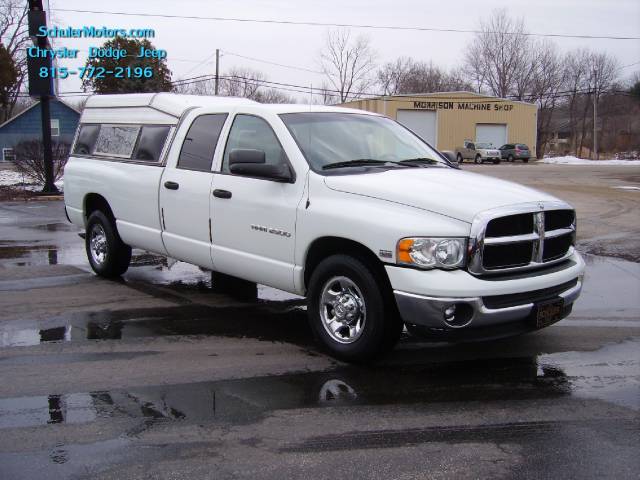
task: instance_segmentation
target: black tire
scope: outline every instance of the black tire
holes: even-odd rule
[[[492,162],[495,164],[500,164],[500,159],[496,159]]]
[[[379,275],[362,259],[346,255],[339,254],[328,257],[317,266],[311,276],[308,292],[308,314],[310,326],[317,341],[334,357],[351,362],[366,362],[378,357],[392,349],[398,341],[402,332],[403,324],[398,313],[388,282]],[[338,279],[346,279],[356,287],[355,294],[364,305],[365,312],[359,335],[349,343],[341,343],[337,338],[341,330],[350,329],[345,325],[337,329],[337,333],[331,334],[325,326],[324,318],[330,310],[337,319],[338,313],[330,307],[321,309],[321,301],[324,290],[341,287]],[[344,294],[348,290],[343,290],[338,293],[343,297],[349,297],[350,293]],[[338,301],[340,297],[333,297]]]
[[[88,259],[92,268],[97,275],[107,278],[113,278],[118,277],[128,270],[131,258],[131,247],[123,243],[119,235],[113,222],[101,211],[98,210],[91,213],[88,219],[85,236],[85,246]],[[98,237],[102,231],[104,234],[104,249],[98,253],[92,254],[92,238],[97,242],[101,241]]]
[[[529,161],[529,159],[527,158],[525,159],[523,159],[524,164],[525,163],[528,163]]]
[[[480,164],[484,162],[483,161],[481,155],[477,154],[479,155],[476,155],[475,160],[474,160],[476,164]]]
[[[514,158],[513,155],[509,154],[507,160],[510,162],[514,162]]]
[[[464,160],[462,155],[459,153],[458,152],[457,159],[458,163],[461,164],[462,164]]]

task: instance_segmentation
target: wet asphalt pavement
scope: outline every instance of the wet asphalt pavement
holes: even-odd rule
[[[307,326],[303,300],[263,286],[256,301],[240,301],[211,291],[210,275],[193,266],[134,250],[133,265],[121,281],[105,281],[90,273],[82,241],[64,218],[61,202],[0,203],[0,479],[8,478],[403,478],[639,478],[640,461],[640,263],[589,255],[584,292],[570,317],[542,331],[510,339],[470,344],[428,343],[406,335],[393,353],[372,367],[352,366],[334,361],[316,349]]]

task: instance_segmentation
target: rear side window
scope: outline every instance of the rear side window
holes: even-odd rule
[[[136,143],[140,128],[139,126],[119,125],[102,125],[99,132],[95,146],[94,153],[99,154],[122,158],[130,158]]]
[[[168,126],[143,126],[132,158],[135,160],[150,162],[158,162],[164,146],[170,127]]]
[[[517,148],[525,150],[528,150],[528,146],[523,144],[519,144],[518,143]]]
[[[91,154],[95,145],[97,137],[100,129],[100,125],[81,125],[79,133],[76,142],[74,150],[74,154],[86,155]]]
[[[211,171],[211,167],[216,146],[223,126],[227,118],[227,114],[211,114],[197,117],[192,124],[189,129],[182,146],[177,164],[177,168],[202,171]]]

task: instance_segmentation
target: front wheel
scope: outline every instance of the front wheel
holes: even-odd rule
[[[482,157],[480,155],[476,155],[475,159],[475,163],[478,164],[482,163]]]
[[[514,162],[514,156],[510,154],[507,159],[510,162]]]
[[[459,153],[457,156],[457,160],[459,164],[462,164],[463,162],[463,156]]]
[[[117,277],[123,274],[128,269],[131,258],[131,248],[122,242],[112,221],[101,211],[95,211],[88,217],[85,238],[85,245],[88,259],[91,266],[95,273],[102,277],[111,278]]]
[[[313,272],[309,285],[308,300],[308,312],[310,325],[315,337],[333,356],[347,361],[362,362],[370,360],[393,348],[401,335],[403,324],[399,317],[390,289],[384,287],[384,281],[363,261],[355,257],[344,255],[334,255],[322,261]]]

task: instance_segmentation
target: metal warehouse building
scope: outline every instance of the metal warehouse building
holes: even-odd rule
[[[440,150],[452,150],[463,145],[464,140],[492,143],[496,147],[509,143],[522,143],[528,145],[535,157],[537,126],[537,105],[529,103],[514,101],[468,92],[443,92],[441,93],[398,95],[373,98],[348,102],[341,105],[347,107],[383,114],[400,122]]]

